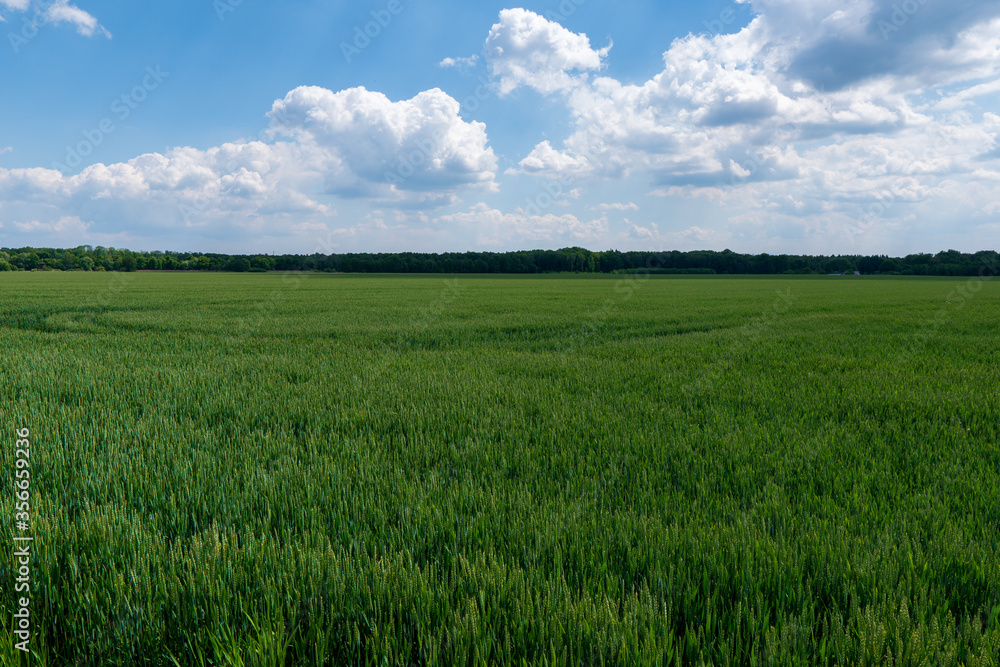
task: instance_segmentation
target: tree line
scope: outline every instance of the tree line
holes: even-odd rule
[[[596,252],[577,247],[554,250],[535,250],[504,252],[424,253],[361,253],[292,255],[191,253],[181,252],[141,252],[98,246],[79,246],[71,249],[37,248],[0,248],[0,271],[204,271],[256,272],[279,271],[311,271],[357,273],[488,273],[529,274],[565,272],[592,273],[630,273],[639,272],[693,274],[808,274],[853,273],[895,275],[959,276],[982,275],[984,267],[993,276],[1000,265],[1000,255],[994,251],[981,251],[972,254],[951,250],[894,257],[883,255],[799,255],[743,254],[730,251],[608,251]]]

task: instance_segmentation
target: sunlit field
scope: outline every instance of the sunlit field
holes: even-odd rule
[[[998,665],[1000,643],[1000,283],[975,279],[564,277],[15,273],[0,276],[0,399],[3,411],[0,649],[4,664],[17,664],[14,536],[31,535],[31,665],[612,664],[735,665]],[[15,531],[15,429],[30,429],[30,528]]]

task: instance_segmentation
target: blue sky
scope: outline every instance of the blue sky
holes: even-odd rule
[[[150,251],[298,252],[502,250],[580,245],[593,249],[724,249],[751,252],[902,254],[951,248],[969,251],[1000,246],[1000,4],[975,0],[938,3],[927,0],[750,0],[743,2],[631,2],[575,0],[512,4],[401,0],[360,3],[205,0],[145,5],[91,0],[0,0],[0,83],[0,246],[104,245]]]

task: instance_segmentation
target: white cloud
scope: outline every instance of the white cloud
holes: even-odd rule
[[[8,153],[13,151],[13,147],[7,146],[9,147],[6,147],[0,148],[0,154]]]
[[[325,192],[332,194],[381,198],[403,202],[429,202],[450,199],[458,188],[476,187],[488,190],[495,189],[496,157],[489,146],[484,123],[462,121],[458,102],[438,89],[423,92],[408,101],[392,102],[381,93],[355,88],[336,93],[319,87],[299,87],[274,104],[271,114],[273,136],[292,138],[309,157],[309,167],[322,175]]]
[[[593,243],[607,234],[608,226],[606,217],[583,222],[573,214],[554,215],[550,214],[533,215],[519,208],[514,213],[505,213],[480,202],[463,213],[443,215],[436,219],[435,223],[468,226],[473,227],[478,235],[477,242],[480,246],[497,247],[521,247],[525,244],[544,242],[550,245],[576,245]]]
[[[940,110],[949,111],[968,106],[973,99],[980,96],[986,95],[1000,91],[1000,77],[998,79],[964,89],[952,95],[943,98],[935,107]]]
[[[49,24],[54,25],[68,23],[74,26],[79,34],[88,37],[98,33],[110,39],[112,34],[99,23],[93,15],[73,4],[68,0],[56,0],[50,3],[28,0],[0,0],[0,5],[13,11],[24,12],[34,9],[31,21],[37,26]],[[0,21],[5,21],[4,17],[0,16]]]
[[[29,233],[46,233],[73,234],[78,236],[86,233],[90,225],[82,221],[79,217],[73,216],[64,216],[52,222],[40,222],[36,220],[27,222],[14,222],[13,226],[22,232]]]
[[[588,172],[592,167],[585,157],[571,155],[566,152],[555,150],[547,139],[536,146],[529,155],[522,159],[519,165],[520,170],[510,169],[507,173],[517,173],[521,171],[527,173],[550,172],[558,172],[562,174],[579,174]]]
[[[596,208],[603,211],[632,211],[639,210],[639,206],[633,202],[624,203],[617,202],[613,203],[599,203]]]
[[[505,9],[500,12],[498,24],[493,25],[485,44],[486,59],[491,71],[498,78],[500,95],[506,95],[523,84],[544,93],[570,89],[580,80],[570,72],[586,72],[600,69],[611,45],[599,50],[592,49],[586,35],[573,33],[560,25],[525,9]]]
[[[510,173],[556,179],[574,189],[557,195],[549,211],[515,209],[501,197],[487,205],[461,202],[469,194],[498,192],[498,163],[483,123],[463,121],[458,102],[437,88],[397,102],[362,87],[336,92],[316,87],[299,87],[273,104],[265,140],[232,142],[204,150],[182,146],[115,164],[95,164],[72,176],[47,169],[0,169],[0,200],[7,231],[58,235],[60,230],[99,237],[136,220],[139,231],[186,229],[224,239],[243,233],[275,239],[284,234],[327,234],[328,238],[383,247],[386,243],[459,244],[475,237],[485,246],[602,245],[697,247],[791,239],[787,248],[828,250],[831,239],[879,238],[892,248],[916,225],[955,226],[957,234],[994,233],[1000,208],[995,195],[1000,176],[1000,116],[984,108],[1000,90],[1000,5],[993,0],[962,0],[956,3],[902,3],[897,0],[736,0],[752,8],[753,20],[732,34],[686,36],[663,44],[662,69],[645,81],[625,83],[603,73],[611,47],[594,48],[588,38],[526,9],[504,9],[485,39],[483,59],[503,96],[524,87],[552,97],[543,118],[563,104],[569,126],[538,136]],[[98,20],[68,0],[42,5],[23,0],[0,0],[4,13],[42,7],[53,22],[67,23],[88,36],[103,32]],[[700,225],[676,230],[621,218],[655,203],[660,212],[676,206]],[[594,181],[628,181],[646,180],[643,190],[668,201],[630,201],[636,190]],[[478,66],[479,56],[442,59],[440,67]],[[608,193],[607,203],[577,201],[585,191]],[[452,205],[445,216],[428,213]]]
[[[45,14],[47,20],[56,25],[67,22],[75,26],[79,34],[89,37],[97,31],[109,39],[112,35],[102,26],[98,22],[96,18],[87,12],[72,4],[67,0],[58,0],[49,6]]]
[[[293,220],[304,223],[326,220],[336,215],[325,194],[411,206],[453,202],[460,191],[493,191],[496,162],[482,123],[468,123],[459,118],[459,104],[439,90],[426,91],[409,100],[393,102],[383,95],[358,88],[338,92],[302,86],[273,104],[268,141],[235,142],[204,150],[186,147],[142,155],[124,163],[91,165],[75,176],[44,168],[0,170],[0,199],[20,217],[48,224],[69,214],[85,220],[133,220],[152,229],[215,227],[257,232],[286,230]]]
[[[707,198],[737,213],[743,221],[763,221],[771,215],[806,221],[816,230],[836,219],[846,226],[878,196],[891,196],[893,204],[880,219],[887,226],[913,212],[914,205],[951,207],[955,201],[971,216],[988,210],[992,197],[979,193],[970,174],[999,170],[1000,144],[988,118],[958,112],[977,97],[1000,89],[1000,5],[972,0],[949,12],[923,4],[917,13],[894,19],[901,26],[884,38],[878,24],[900,5],[887,0],[819,0],[798,3],[785,0],[752,0],[756,17],[736,34],[689,36],[674,41],[663,55],[664,70],[644,83],[635,86],[594,74],[604,55],[591,53],[589,60],[570,61],[566,53],[583,53],[584,35],[566,36],[564,28],[527,12],[493,27],[486,47],[518,26],[529,35],[560,35],[560,39],[533,39],[529,56],[500,53],[490,62],[503,92],[526,86],[563,98],[574,129],[560,148],[543,140],[511,171],[548,177],[624,179],[639,171],[652,181],[655,195]],[[954,90],[934,107],[924,102],[928,81]],[[566,62],[586,63],[574,77],[568,76]]]
[[[463,68],[475,66],[478,62],[478,55],[474,55],[467,57],[461,57],[455,58],[451,57],[447,57],[440,61],[439,66],[446,68]]]
[[[717,248],[726,244],[732,238],[729,234],[715,230],[694,226],[678,231],[662,231],[656,223],[643,226],[629,223],[627,237],[640,241],[648,247],[653,247],[662,249],[669,248],[688,249],[700,249]]]

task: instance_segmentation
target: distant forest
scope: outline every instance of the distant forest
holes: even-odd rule
[[[239,255],[175,252],[141,252],[105,247],[80,246],[72,249],[33,248],[0,249],[0,271],[60,270],[65,271],[228,271],[232,272],[311,271],[357,273],[504,273],[527,274],[566,272],[593,273],[757,274],[802,274],[859,273],[864,274],[950,276],[995,275],[1000,267],[1000,255],[994,251],[981,251],[971,255],[952,250],[931,254],[913,254],[902,257],[875,255],[806,256],[800,255],[741,254],[730,251],[596,252],[577,247],[560,249],[505,252],[426,253],[365,253],[290,255]]]

